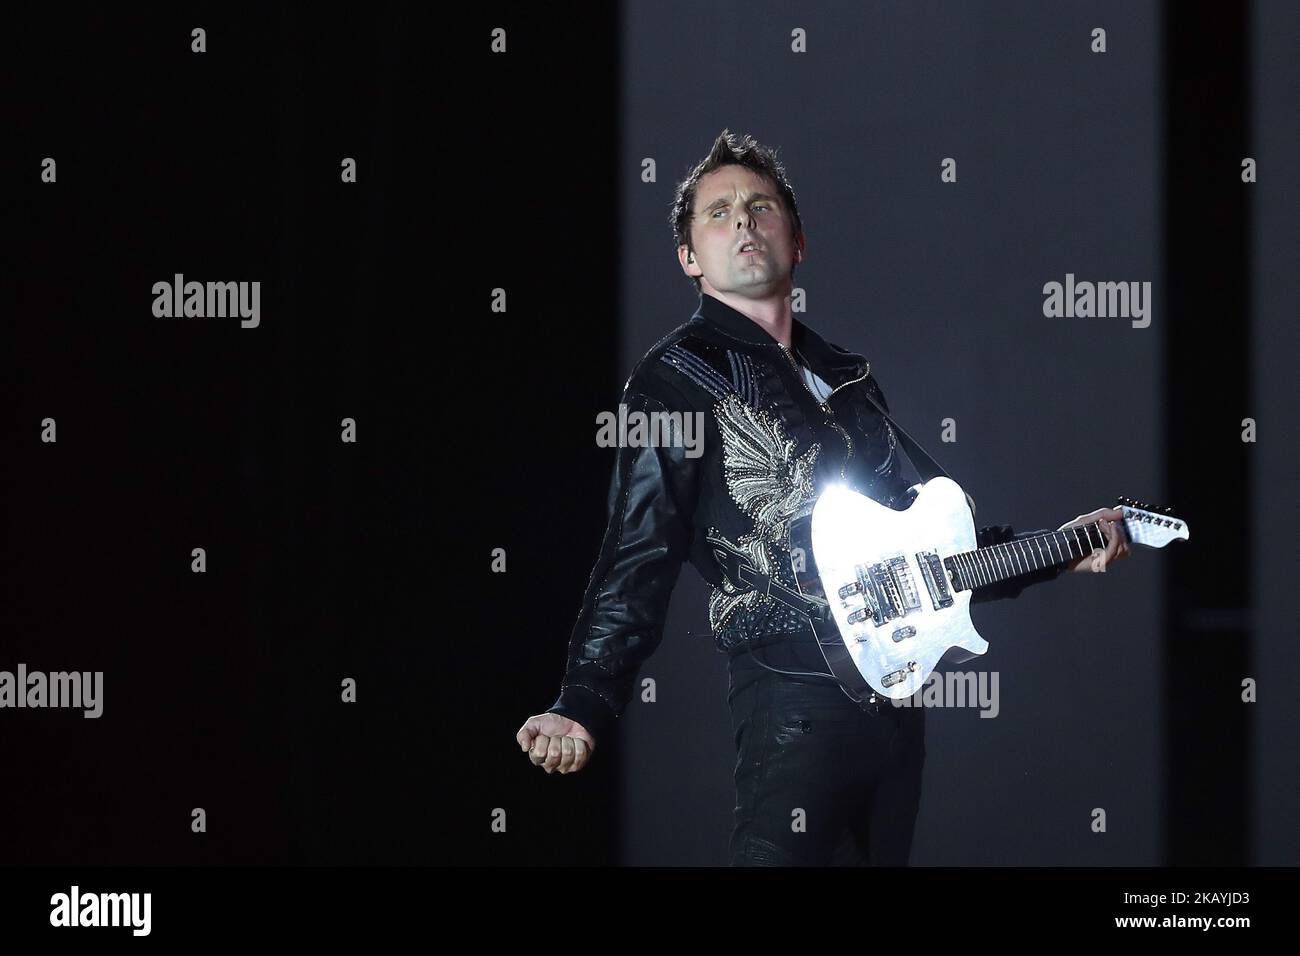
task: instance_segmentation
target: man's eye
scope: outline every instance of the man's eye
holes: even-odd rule
[[[759,203],[754,206],[755,209],[761,208],[766,210],[771,208],[768,203]],[[711,218],[716,218],[719,213],[727,212],[727,210],[723,208],[719,208],[713,212]]]

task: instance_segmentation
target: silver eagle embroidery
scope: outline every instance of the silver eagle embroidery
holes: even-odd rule
[[[741,401],[734,393],[715,404],[714,410],[722,439],[722,460],[724,477],[729,493],[740,509],[754,521],[756,533],[778,544],[786,545],[790,518],[815,491],[814,466],[821,444],[814,444],[800,457],[794,455],[795,442],[789,437],[778,419]]]
[[[734,392],[719,401],[713,408],[722,438],[722,469],[729,494],[740,509],[754,521],[754,531],[741,536],[735,544],[746,553],[750,565],[763,574],[777,577],[768,543],[783,551],[788,550],[790,521],[815,493],[814,466],[822,446],[815,442],[801,457],[794,454],[795,444],[777,418],[742,401]],[[709,603],[710,627],[716,632],[737,610],[748,609],[771,599],[753,589],[739,591],[724,579],[722,585],[714,588]]]

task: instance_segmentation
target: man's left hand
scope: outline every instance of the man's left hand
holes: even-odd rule
[[[1106,571],[1108,564],[1127,556],[1130,550],[1121,527],[1116,522],[1122,522],[1123,512],[1114,508],[1100,508],[1090,513],[1079,516],[1057,529],[1058,531],[1099,521],[1099,526],[1103,530],[1107,545],[1105,549],[1094,546],[1092,553],[1066,564],[1067,570],[1090,573]]]

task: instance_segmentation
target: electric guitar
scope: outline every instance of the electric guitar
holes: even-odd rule
[[[878,696],[900,700],[915,694],[947,652],[956,664],[985,653],[989,646],[972,625],[969,607],[974,590],[1052,565],[1066,564],[1107,545],[1098,522],[979,549],[973,515],[965,492],[952,479],[936,477],[925,483],[907,510],[897,511],[843,487],[830,488],[790,520],[791,565],[801,595],[817,610],[809,617],[826,662],[849,698],[863,704]],[[1117,525],[1130,543],[1155,548],[1189,537],[1187,523],[1163,511],[1121,496],[1116,507],[1125,515]]]

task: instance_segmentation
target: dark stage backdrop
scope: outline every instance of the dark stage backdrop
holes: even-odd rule
[[[0,863],[724,864],[731,821],[732,767],[724,658],[712,649],[699,576],[683,571],[661,647],[642,672],[657,681],[657,703],[636,701],[583,774],[551,777],[529,764],[512,739],[523,720],[555,701],[570,631],[601,539],[613,451],[595,446],[596,414],[613,409],[635,359],[694,310],[696,298],[675,260],[667,218],[673,186],[724,126],[781,148],[807,230],[803,318],[832,341],[866,354],[898,418],[978,500],[980,522],[1051,528],[1124,494],[1173,505],[1195,530],[1189,546],[1136,554],[1105,576],[1071,575],[974,612],[991,653],[962,667],[999,672],[1000,714],[934,709],[913,861],[919,865],[1300,863],[1289,549],[1294,529],[1297,189],[1291,181],[1300,14],[1280,1],[1250,3],[594,4],[561,16],[532,4],[488,4],[454,20],[396,3],[330,16],[193,6],[162,15],[31,13],[7,32],[3,203],[11,242],[1,333],[4,515],[0,669],[103,671],[104,714],[0,709]],[[1042,286],[1066,278],[1152,283],[1152,321],[1044,317]],[[153,315],[154,282],[260,281],[260,321]],[[1259,702],[1241,702],[1244,679],[1258,680]],[[1243,158],[1258,161],[1258,182],[1242,183]],[[1105,835],[1088,827],[1096,807],[1108,812]],[[206,53],[191,52],[193,28],[206,28]],[[57,160],[57,182],[41,182],[44,158]],[[343,159],[357,160],[356,183],[341,181]]]
[[[103,716],[92,720],[66,710],[0,710],[0,863],[472,863],[613,859],[615,758],[566,790],[528,763],[512,739],[523,718],[552,702],[608,476],[586,422],[616,378],[616,212],[593,224],[574,213],[579,203],[616,211],[615,7],[596,6],[585,18],[591,49],[576,57],[571,24],[540,8],[498,3],[448,21],[421,5],[371,4],[350,13],[239,12],[217,3],[154,12],[29,12],[5,31],[4,220],[14,247],[6,269],[2,364],[4,516],[0,669],[103,671]],[[260,322],[245,328],[237,317],[155,317],[153,283],[185,280],[260,282]],[[491,574],[492,548],[508,551],[509,574]],[[581,813],[582,827],[555,826],[565,807]],[[56,181],[41,182],[43,158],[56,160]],[[193,548],[205,549],[206,572],[192,572]],[[507,290],[508,312],[493,312],[496,288]],[[356,183],[342,181],[344,159],[356,160]],[[194,28],[205,29],[206,52],[192,51]],[[55,421],[57,442],[41,441],[45,418]],[[505,29],[506,53],[492,52],[495,29]],[[206,832],[191,829],[194,810],[205,811]],[[341,699],[347,679],[356,681],[355,704]],[[492,832],[498,807],[509,829]]]
[[[1225,563],[1242,566],[1248,581],[1243,613],[1224,622],[1249,638],[1253,657],[1250,671],[1271,689],[1247,722],[1249,862],[1266,866],[1300,866],[1300,692],[1300,656],[1295,648],[1296,626],[1289,599],[1294,593],[1294,543],[1300,536],[1300,510],[1291,498],[1300,465],[1300,380],[1294,370],[1300,351],[1300,188],[1293,176],[1271,176],[1268,191],[1251,194],[1246,244],[1251,254],[1243,263],[1251,309],[1248,313],[1231,310],[1201,315],[1207,337],[1232,337],[1245,353],[1249,366],[1242,406],[1271,433],[1252,447],[1252,470],[1245,486],[1220,485],[1216,494],[1225,522],[1245,524],[1252,541],[1249,552],[1222,556]],[[1300,152],[1300,127],[1295,118],[1300,96],[1300,74],[1294,53],[1300,46],[1300,10],[1288,3],[1256,1],[1248,25],[1250,46],[1246,79],[1250,83],[1253,151],[1261,166],[1284,170]],[[1211,375],[1217,366],[1211,360],[1200,367]]]
[[[408,117],[414,51],[404,14],[381,7],[344,17],[301,18],[273,9],[236,15],[214,4],[152,13],[115,10],[21,18],[7,30],[6,229],[16,241],[4,327],[5,549],[1,668],[103,672],[103,713],[3,710],[0,861],[38,863],[237,863],[418,861],[432,849],[408,823],[427,802],[430,766],[410,745],[429,736],[428,686],[435,670],[423,600],[431,592],[434,519],[428,481],[435,392],[427,387],[435,325],[447,321],[417,264],[436,258],[438,230],[416,227],[411,203],[430,188],[429,152]],[[258,283],[257,318],[156,315],[154,285],[184,281]],[[356,183],[342,181],[344,159],[356,160]],[[356,682],[356,704],[342,702],[346,679]],[[41,179],[45,158],[53,159],[53,182]]]

